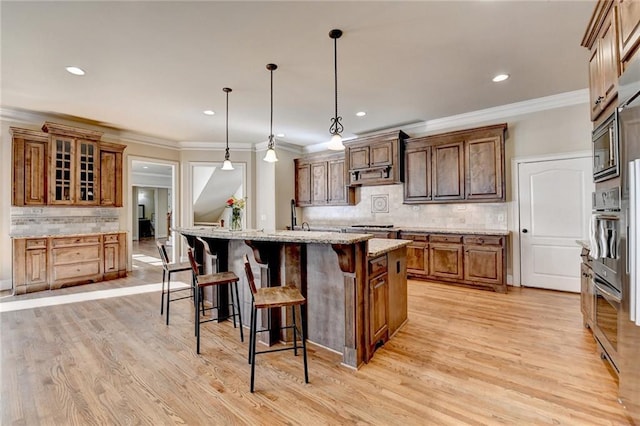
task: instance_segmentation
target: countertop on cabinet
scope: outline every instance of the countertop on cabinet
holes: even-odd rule
[[[488,229],[439,228],[400,226],[393,226],[391,227],[382,225],[377,228],[374,223],[367,227],[358,227],[348,224],[341,225],[323,224],[314,224],[310,225],[311,231],[325,231],[346,232],[346,230],[362,230],[362,233],[367,233],[367,230],[378,231],[383,231],[410,232],[430,234],[455,234],[478,235],[507,236],[510,234],[510,230]],[[301,229],[301,226],[296,226],[296,229]]]
[[[260,230],[231,231],[227,229],[223,229],[210,227],[197,227],[181,228],[171,228],[178,233],[201,237],[215,238],[229,240],[245,240],[293,243],[326,244],[353,244],[369,240],[374,237],[370,234],[361,234],[334,232],[300,231],[280,230],[268,232]]]
[[[387,239],[373,238],[368,241],[368,256],[371,258],[377,257],[387,253],[406,246],[412,243],[412,240],[392,239]]]
[[[128,231],[116,230],[114,231],[108,231],[88,233],[61,234],[44,234],[36,235],[32,234],[30,235],[24,234],[26,235],[14,234],[10,235],[10,239],[21,239],[44,238],[66,238],[81,237],[98,235],[111,234],[125,233]]]

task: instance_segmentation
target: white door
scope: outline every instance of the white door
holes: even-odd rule
[[[594,188],[590,156],[579,158],[524,163],[518,164],[518,177],[520,224],[521,285],[529,287],[535,287],[572,292],[580,292],[580,248],[575,240],[588,240],[591,211],[591,199]]]

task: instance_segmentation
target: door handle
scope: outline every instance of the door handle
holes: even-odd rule
[[[528,231],[525,227],[525,229],[522,229],[522,233],[528,233]]]

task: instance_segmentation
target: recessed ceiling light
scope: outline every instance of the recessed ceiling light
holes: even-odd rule
[[[144,169],[148,169],[148,166],[143,166]]]
[[[280,133],[276,134],[276,136],[282,138],[286,136],[284,133]]]
[[[506,80],[510,77],[508,74],[498,74],[491,80],[494,82],[500,82]]]
[[[359,112],[358,113],[357,111],[356,116],[361,117],[366,116],[366,112],[362,111]]]
[[[206,115],[210,115],[209,116],[215,115],[215,112],[211,110],[206,110],[202,112]]]
[[[80,76],[85,75],[85,71],[78,67],[73,66],[69,66],[65,68],[69,73]]]

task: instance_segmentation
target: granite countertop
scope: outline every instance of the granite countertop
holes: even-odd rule
[[[23,234],[25,235],[17,234],[10,234],[10,239],[21,239],[44,238],[59,238],[80,237],[111,234],[126,233],[127,231],[118,230],[114,231],[109,231],[89,233],[60,234]]]
[[[510,230],[484,229],[470,229],[438,228],[416,227],[399,226],[387,227],[376,227],[374,223],[366,227],[355,227],[349,224],[341,225],[319,224],[315,225],[310,225],[312,230],[316,231],[326,231],[345,232],[345,230],[362,230],[365,234],[367,230],[378,231],[398,231],[435,234],[457,234],[478,235],[507,236],[510,234]],[[301,229],[300,226],[296,226],[296,229]]]
[[[480,229],[463,229],[441,228],[428,228],[400,227],[399,230],[406,232],[414,232],[434,234],[455,234],[478,235],[504,236],[508,236],[511,232],[508,230],[502,230]]]
[[[387,239],[373,238],[368,241],[368,256],[372,258],[377,257],[384,254],[405,246],[406,246],[413,242],[411,240],[393,239]]]
[[[361,233],[363,234],[332,232],[302,231],[279,230],[270,232],[258,230],[231,231],[227,229],[223,229],[210,227],[201,227],[179,228],[171,228],[177,232],[188,235],[233,240],[269,241],[274,242],[308,243],[329,244],[352,244],[369,240],[374,237],[370,234]]]

